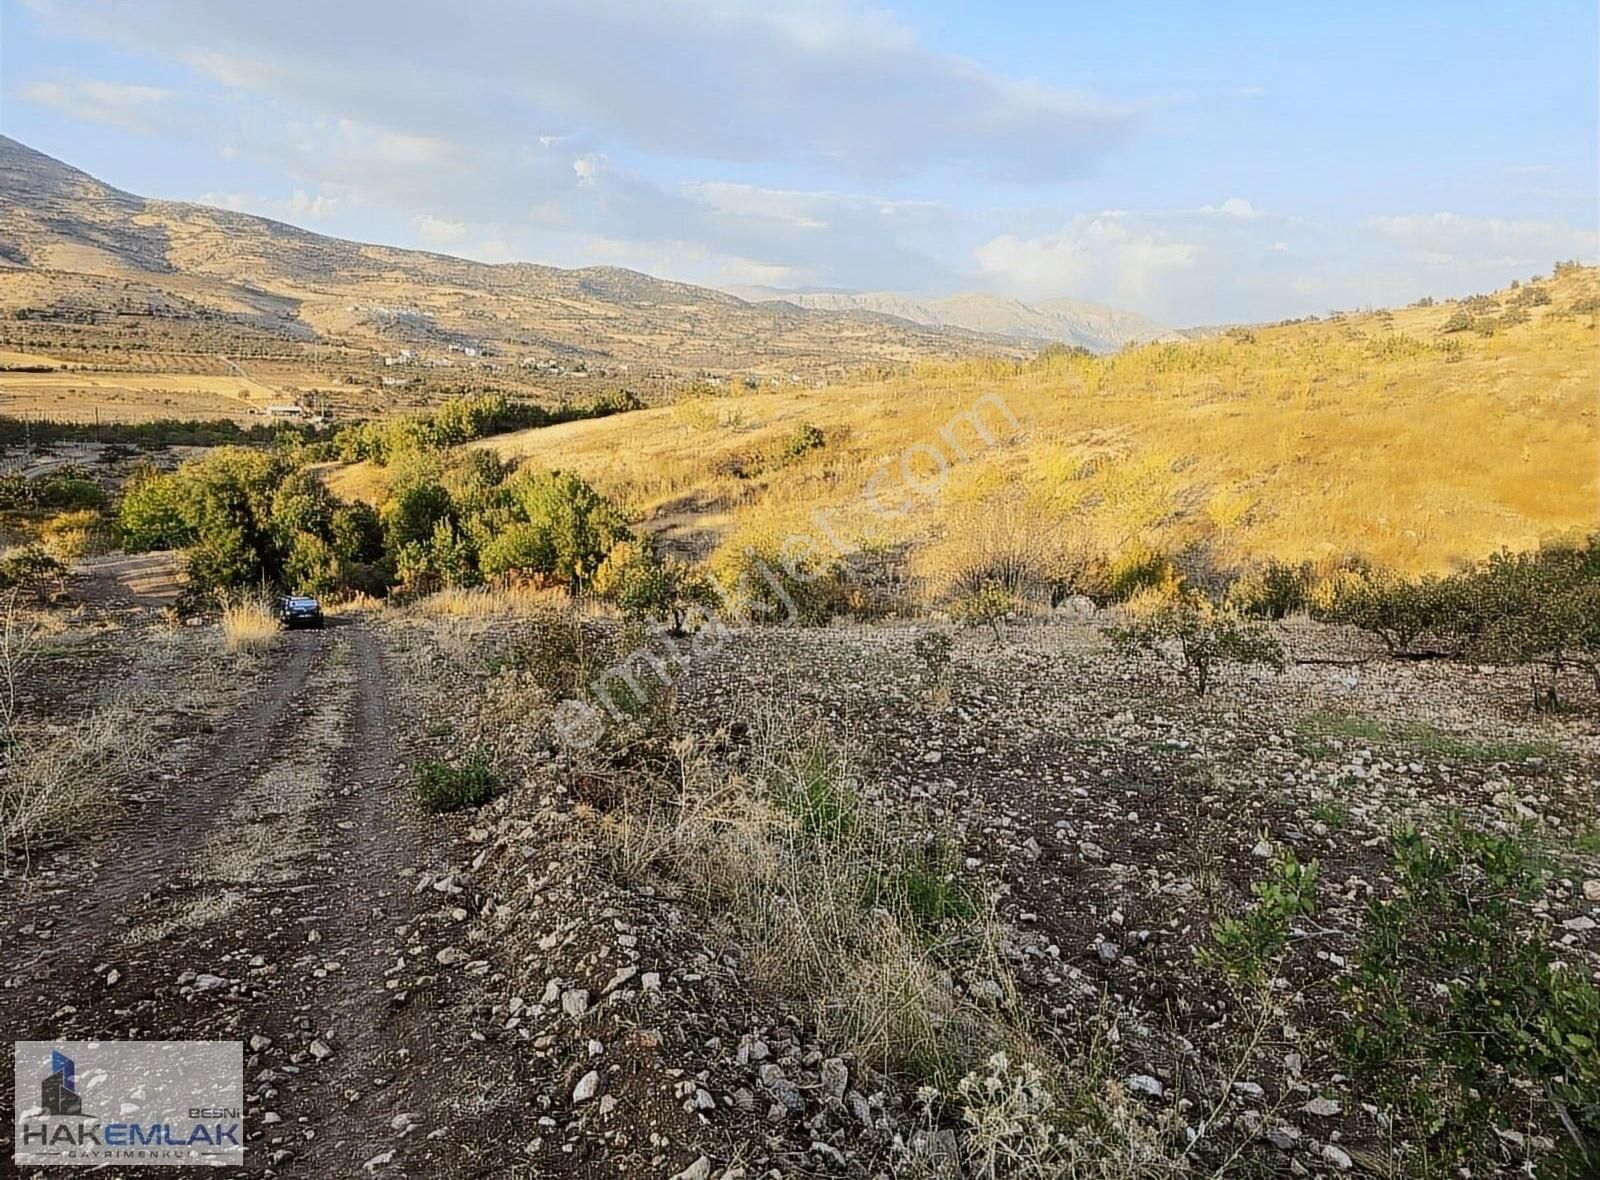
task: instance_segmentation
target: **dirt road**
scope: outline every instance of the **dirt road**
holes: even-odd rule
[[[25,881],[0,882],[0,1039],[235,1039],[246,1043],[247,1174],[319,1177],[509,1175],[517,1169],[501,1152],[505,1127],[488,1120],[506,1091],[510,1065],[474,1029],[473,975],[439,970],[439,954],[467,922],[472,901],[451,864],[451,826],[422,816],[409,791],[399,725],[379,637],[358,623],[282,639],[261,690],[194,750],[188,764],[96,836],[45,861]],[[11,1103],[9,1070],[0,1101]]]

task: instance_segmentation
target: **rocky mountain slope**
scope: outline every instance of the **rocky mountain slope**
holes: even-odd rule
[[[54,351],[173,348],[174,324],[208,321],[214,328],[373,352],[403,347],[464,350],[547,366],[683,381],[708,372],[811,381],[873,364],[1019,350],[1014,343],[949,326],[915,323],[851,309],[819,310],[769,303],[756,305],[718,291],[609,267],[569,270],[529,264],[496,265],[327,237],[257,216],[128,194],[14,140],[0,136],[0,318],[64,326],[53,338],[21,340],[23,346]],[[108,305],[107,280],[116,280],[115,306]],[[204,347],[225,351],[228,342],[212,340]],[[152,323],[163,327],[159,342],[152,338]],[[84,324],[109,330],[86,334]]]

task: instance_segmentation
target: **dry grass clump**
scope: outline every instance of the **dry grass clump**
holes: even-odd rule
[[[1101,1011],[1081,1052],[1057,1056],[1032,1035],[999,951],[1004,934],[984,883],[965,874],[955,841],[935,821],[895,815],[859,779],[847,751],[825,732],[775,714],[756,724],[749,758],[736,773],[713,765],[702,746],[687,738],[675,744],[669,773],[621,781],[595,822],[604,864],[625,880],[666,877],[726,921],[744,972],[758,994],[801,1011],[823,1045],[915,1086],[927,1124],[892,1147],[887,1174],[912,1180],[959,1174],[983,1180],[1149,1180],[1190,1175],[1178,1115],[1147,1112],[1118,1079],[1109,1046],[1114,1018]]]
[[[904,1076],[952,1081],[1004,1039],[1012,987],[996,952],[997,926],[984,887],[965,878],[952,840],[929,821],[898,820],[870,798],[843,749],[824,734],[774,717],[761,722],[748,764],[738,771],[717,770],[693,741],[678,742],[670,776],[627,783],[597,824],[603,851],[613,871],[633,880],[655,874],[670,876],[706,907],[724,913],[736,933],[744,966],[758,990],[803,1007],[824,1040],[875,1067]]]
[[[481,586],[469,588],[447,587],[421,598],[413,605],[420,614],[433,617],[476,618],[483,619],[525,614],[558,605],[565,596],[562,591],[524,586]]]
[[[21,739],[8,752],[0,779],[0,858],[27,848],[34,842],[63,834],[73,826],[112,807],[114,789],[126,782],[147,761],[151,737],[142,712],[123,705],[96,710],[77,722],[54,732]]]
[[[109,552],[113,546],[113,537],[104,517],[96,511],[84,509],[60,513],[45,522],[40,529],[40,539],[47,553],[66,564]]]
[[[70,725],[41,727],[24,725],[20,710],[19,686],[37,656],[37,630],[22,617],[13,594],[0,621],[0,860],[19,850],[25,854],[32,843],[62,834],[70,826],[110,807],[114,790],[143,765],[150,751],[151,733],[145,713],[124,703],[98,709]]]
[[[258,654],[267,650],[280,630],[279,622],[266,602],[258,599],[239,599],[224,606],[221,616],[221,624],[225,649],[234,654]]]

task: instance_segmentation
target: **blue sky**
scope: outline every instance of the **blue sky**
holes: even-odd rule
[[[1267,319],[1493,288],[1572,256],[1594,260],[1597,194],[1597,26],[1593,2],[1404,4],[910,3],[567,0],[287,0],[250,4],[219,0],[0,0],[0,130],[130,191],[260,213],[332,234],[500,261],[622,265],[701,283],[900,290],[932,295],[976,288],[1031,299],[1068,295],[1131,309],[1174,324]]]

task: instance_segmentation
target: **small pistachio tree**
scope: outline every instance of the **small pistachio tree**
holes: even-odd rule
[[[1128,605],[1126,623],[1107,631],[1115,647],[1124,652],[1150,652],[1176,663],[1186,683],[1199,696],[1205,696],[1219,668],[1225,664],[1260,665],[1281,668],[1284,661],[1282,646],[1263,623],[1246,618],[1230,605],[1218,603],[1193,589],[1177,589],[1138,597]]]
[[[689,564],[676,558],[659,556],[647,540],[627,540],[616,545],[596,572],[592,589],[601,596],[612,598],[626,615],[642,619],[659,619],[669,623],[672,634],[682,635],[691,610],[710,610],[716,603],[715,595],[706,576]]]
[[[1537,710],[1559,708],[1558,685],[1561,673],[1569,667],[1589,670],[1600,689],[1600,544],[1593,537],[1583,545],[1553,544],[1532,552],[1495,554],[1458,578],[1473,621],[1472,653],[1482,658],[1526,666],[1532,670],[1532,703]]]

